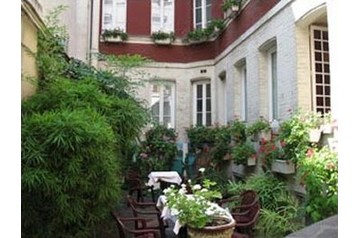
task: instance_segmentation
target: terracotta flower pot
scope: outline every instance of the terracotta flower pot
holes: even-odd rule
[[[234,231],[235,225],[235,220],[230,220],[227,218],[222,218],[221,221],[225,220],[225,223],[220,225],[211,226],[207,226],[199,229],[195,228],[187,227],[187,231],[190,238],[231,238],[232,235]]]

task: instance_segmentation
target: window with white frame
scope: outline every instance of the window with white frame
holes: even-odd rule
[[[151,30],[152,32],[159,31],[170,32],[174,32],[174,0],[152,0],[151,5],[151,15],[152,13],[151,20]]]
[[[246,64],[244,64],[239,68],[240,80],[240,89],[241,95],[240,99],[241,103],[241,120],[246,121],[247,119],[247,106],[248,102],[247,95],[247,73]]]
[[[268,73],[268,85],[269,105],[269,116],[270,120],[277,119],[278,119],[278,89],[277,68],[277,54],[276,47],[274,47],[267,51]]]
[[[212,20],[212,16],[211,12],[212,8],[212,0],[194,0],[194,25],[196,29],[206,28],[207,24]]]
[[[126,31],[126,12],[127,0],[103,0],[102,9],[103,9],[102,14],[102,30],[109,29],[113,29],[118,28],[122,30]]]
[[[193,83],[193,103],[194,101],[193,116],[194,122],[193,124],[197,125],[210,126],[212,123],[212,109],[211,104],[212,106],[211,99],[211,86],[210,82],[206,81],[201,81]]]
[[[168,128],[174,128],[175,124],[174,118],[175,106],[175,98],[174,94],[175,90],[175,84],[172,82],[151,82],[151,111],[153,120],[159,124],[166,126]]]
[[[313,107],[316,112],[321,112],[322,114],[330,112],[331,108],[331,96],[330,73],[329,48],[328,31],[326,27],[316,26],[311,26],[311,34],[312,64],[312,72],[313,102]]]

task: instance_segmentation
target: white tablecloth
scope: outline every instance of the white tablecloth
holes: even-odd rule
[[[181,184],[182,180],[180,176],[177,171],[152,171],[148,176],[149,179],[146,185],[153,186],[161,181],[172,183],[175,183],[179,185]]]

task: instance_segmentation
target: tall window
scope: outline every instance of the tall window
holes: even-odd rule
[[[151,28],[152,32],[162,30],[160,31],[169,32],[174,32],[174,0],[152,0],[151,7],[152,5],[152,9],[151,13],[152,15],[151,24]]]
[[[199,125],[209,126],[212,124],[211,107],[211,86],[209,82],[197,82],[193,84],[194,88],[194,96],[193,94],[194,102],[194,124]]]
[[[327,28],[315,26],[311,26],[311,33],[312,65],[313,78],[312,82],[313,92],[313,106],[315,111],[323,114],[329,112],[331,109],[331,98],[330,73],[329,52],[329,48],[328,33]]]
[[[272,120],[274,119],[278,119],[278,92],[277,65],[277,55],[276,46],[268,51],[267,57],[268,65],[268,76],[269,102],[269,107],[270,119]]]
[[[202,28],[206,28],[207,24],[211,21],[212,17],[211,12],[212,6],[211,1],[213,0],[194,0],[194,24],[195,28],[199,28],[198,29]]]
[[[246,65],[244,65],[240,67],[240,76],[241,80],[240,80],[241,98],[241,120],[246,121],[247,119],[247,105],[248,101],[247,96],[247,72]]]
[[[151,108],[152,116],[153,120],[160,124],[165,126],[168,128],[174,128],[175,124],[174,119],[175,102],[174,91],[174,83],[168,82],[163,83],[159,83],[153,82],[151,85]]]
[[[112,29],[119,28],[125,31],[126,31],[126,1],[128,0],[103,0],[103,6],[102,4],[103,9],[102,18],[102,29]]]

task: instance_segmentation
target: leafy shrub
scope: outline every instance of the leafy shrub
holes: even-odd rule
[[[110,207],[119,199],[119,166],[116,154],[116,137],[110,125],[105,117],[100,115],[93,109],[67,110],[66,109],[32,114],[22,118],[22,161],[21,165],[22,179],[22,233],[29,237],[89,237],[95,227],[99,226],[107,218]]]

